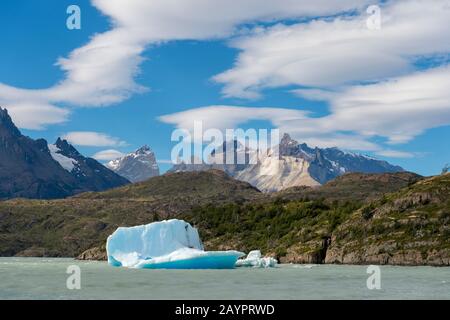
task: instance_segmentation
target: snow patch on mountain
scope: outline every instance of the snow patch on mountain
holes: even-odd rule
[[[135,151],[120,158],[111,161],[106,164],[106,168],[107,167],[118,174],[132,182],[138,182],[143,181],[152,177],[159,175],[159,169],[154,152],[147,146],[143,146]]]
[[[49,144],[48,147],[50,151],[50,153],[53,159],[59,163],[63,168],[69,172],[70,172],[75,168],[78,163],[78,161],[72,158],[70,158],[61,154],[61,150],[55,145],[53,144]]]

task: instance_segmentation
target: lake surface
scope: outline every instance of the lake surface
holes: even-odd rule
[[[366,283],[369,276],[366,266],[319,265],[285,265],[270,269],[257,269],[239,268],[231,270],[139,270],[109,267],[106,262],[87,262],[70,259],[30,258],[0,258],[0,299],[385,299],[450,299],[450,268],[381,266],[381,290],[369,290]],[[68,290],[66,283],[70,274],[65,273],[70,265],[78,265],[81,271],[81,290]]]

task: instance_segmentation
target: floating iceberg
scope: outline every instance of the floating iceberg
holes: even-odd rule
[[[113,234],[108,237],[106,246],[108,259],[108,263],[113,266],[120,266],[132,268],[145,268],[156,269],[160,268],[169,269],[229,269],[234,267],[238,258],[245,254],[237,251],[205,251],[199,237],[197,229],[193,228],[190,224],[181,220],[173,219],[165,221],[156,222],[145,225],[130,227],[119,227]]]
[[[239,259],[236,263],[236,267],[249,267],[264,268],[275,267],[277,264],[277,260],[271,257],[261,257],[261,252],[258,250],[253,250],[248,254],[246,258],[242,259]]]

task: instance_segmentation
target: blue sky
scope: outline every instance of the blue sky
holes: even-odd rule
[[[354,37],[351,28],[364,28],[366,1],[348,1],[323,7],[290,6],[289,1],[274,2],[260,9],[260,17],[250,10],[254,2],[247,0],[249,13],[228,9],[225,1],[217,0],[217,9],[224,5],[223,14],[209,20],[204,18],[211,8],[192,5],[187,9],[180,8],[192,20],[179,18],[178,12],[168,14],[164,1],[155,1],[155,7],[148,7],[145,1],[134,0],[129,2],[129,7],[117,10],[117,0],[75,1],[53,1],[7,0],[0,3],[0,28],[1,32],[0,71],[0,105],[8,109],[24,134],[37,138],[42,137],[52,142],[59,136],[71,137],[72,132],[94,132],[110,138],[111,143],[85,143],[76,139],[72,141],[83,154],[91,156],[103,150],[115,150],[125,153],[147,144],[154,150],[163,171],[169,168],[170,151],[175,143],[170,141],[171,131],[189,121],[197,108],[204,107],[204,121],[216,124],[230,116],[229,109],[217,109],[213,114],[209,112],[213,106],[230,106],[243,118],[230,120],[237,127],[271,128],[276,127],[311,145],[334,146],[375,156],[424,175],[437,174],[450,159],[450,102],[447,90],[443,90],[450,80],[448,68],[450,42],[442,30],[448,30],[449,8],[443,10],[438,0],[435,8],[420,1],[407,1],[403,11],[389,2],[380,4],[382,16],[391,17],[377,34],[371,33],[365,42],[366,30],[357,30],[363,35]],[[86,51],[73,58],[71,51],[97,41],[94,36],[111,33],[113,37],[102,42],[107,44],[98,53],[85,60]],[[67,30],[66,25],[66,7],[76,3],[81,9],[82,30]],[[118,84],[98,92],[92,89],[97,79],[97,63],[104,59],[107,63],[106,78]],[[407,21],[414,17],[417,23],[410,28],[436,24],[415,38],[409,35]],[[305,119],[287,121],[282,116],[288,108],[306,113]],[[269,115],[246,111],[240,108],[272,108]],[[76,79],[61,90],[56,87],[67,78]],[[355,10],[355,18],[344,19],[344,14]],[[73,83],[83,80],[80,91],[75,91]],[[115,51],[126,54],[124,59],[116,59]],[[60,57],[69,58],[65,63],[55,64]],[[11,95],[11,88],[27,89]],[[99,104],[96,99],[103,94],[106,98]],[[168,121],[158,118],[164,115],[172,115]],[[400,27],[405,28],[405,36],[398,32]],[[126,50],[120,46],[122,40],[127,43]],[[125,29],[125,35],[114,30]],[[139,71],[130,74],[127,68]],[[324,41],[312,41],[323,36]]]

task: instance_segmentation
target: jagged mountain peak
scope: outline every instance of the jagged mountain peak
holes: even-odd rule
[[[77,157],[81,156],[77,149],[66,140],[59,137],[58,137],[54,145],[60,150],[60,153],[70,157]]]
[[[47,199],[56,198],[62,198],[86,191],[100,191],[126,184],[130,182],[103,166],[93,159],[83,157],[78,151],[65,140],[58,139],[55,144],[48,144],[44,138],[35,140],[29,137],[23,136],[14,124],[6,109],[0,108],[0,199],[6,199],[18,197]]]
[[[122,157],[112,160],[106,164],[106,167],[132,182],[138,182],[143,181],[155,176],[159,176],[159,169],[154,152],[152,150],[148,145],[144,145],[138,149]]]
[[[21,134],[19,130],[15,125],[12,120],[6,108],[5,109],[0,106],[0,136],[20,136]]]
[[[401,167],[392,165],[385,161],[379,160],[365,156],[343,151],[337,148],[328,148],[310,147],[305,143],[300,143],[292,138],[289,134],[285,133],[277,146],[279,150],[278,156],[274,157],[272,152],[256,157],[257,161],[246,161],[240,165],[226,164],[204,165],[175,165],[170,171],[200,171],[214,168],[222,170],[236,179],[248,182],[263,191],[276,191],[295,186],[318,186],[348,172],[376,173],[404,171]]]
[[[306,159],[311,159],[317,156],[317,147],[314,149],[310,148],[306,143],[300,143],[296,140],[292,138],[289,134],[285,133],[280,141],[279,148],[279,152],[280,156],[292,156],[301,158]]]
[[[134,153],[137,154],[149,154],[153,153],[152,149],[147,145],[146,144],[136,150]]]
[[[281,140],[280,141],[280,146],[291,146],[300,144],[296,141],[297,140],[292,139],[290,135],[288,133],[284,133]]]

